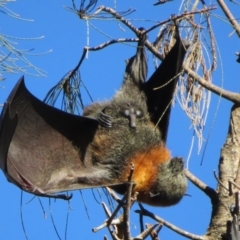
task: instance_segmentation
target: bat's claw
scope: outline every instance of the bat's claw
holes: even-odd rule
[[[62,199],[65,200],[70,200],[73,196],[72,192],[70,195],[63,194],[57,195],[56,194],[57,197]]]
[[[106,114],[102,111],[101,111],[98,116],[98,119],[97,119],[99,123],[102,127],[111,128],[113,126],[112,117]]]
[[[67,201],[71,199],[73,196],[72,192],[70,195],[62,194],[55,194],[57,195],[51,194],[41,194],[33,193],[33,194],[41,197],[45,197],[57,199],[67,200]]]

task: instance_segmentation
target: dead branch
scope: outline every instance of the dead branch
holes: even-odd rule
[[[108,227],[110,233],[113,239],[116,240],[122,239],[123,235],[125,240],[129,240],[131,239],[130,230],[130,215],[130,211],[131,207],[136,199],[137,193],[135,193],[132,197],[132,191],[134,186],[134,182],[132,180],[133,175],[134,171],[134,165],[132,165],[130,171],[130,173],[127,184],[127,191],[122,200],[120,200],[116,194],[110,189],[107,188],[108,191],[114,199],[114,200],[118,202],[118,205],[112,214],[105,203],[102,203],[102,205],[106,214],[108,218],[104,223],[97,227],[92,229],[93,232],[96,232],[104,228],[104,227]],[[123,210],[123,215],[122,215],[116,219],[114,219],[114,218],[119,211],[122,206]],[[141,233],[143,234],[143,236],[147,235],[148,236],[149,235],[151,231],[145,231]],[[114,231],[109,227],[114,226],[116,227],[115,231]]]
[[[100,50],[112,44],[118,43],[129,42],[138,42],[139,40],[140,39],[132,38],[122,38],[118,39],[115,39],[111,40],[99,45],[96,47],[87,47],[87,46],[83,48],[86,49],[88,51],[95,51]]]
[[[178,15],[174,15],[170,17],[170,18],[155,25],[146,30],[146,34],[147,33],[164,24],[178,20],[190,15],[192,15],[204,13],[208,12],[212,10],[214,10],[217,8],[213,6],[208,7],[210,8],[206,8],[199,10],[195,11],[185,12],[182,14]]]
[[[221,8],[231,24],[235,30],[239,38],[240,36],[240,26],[238,22],[237,22],[235,17],[233,16],[231,12],[228,8],[224,1],[225,0],[217,0],[218,3]]]
[[[213,84],[201,77],[187,66],[184,64],[183,63],[183,68],[185,72],[195,80],[202,86],[216,94],[228,100],[234,102],[232,103],[240,104],[240,94],[228,91],[221,88]],[[162,56],[154,47],[148,40],[145,43],[145,45],[148,49],[150,51],[157,57],[162,60]]]
[[[142,204],[139,204],[140,208],[140,210],[136,210],[135,212],[142,215],[147,216],[153,219],[167,227],[177,233],[185,237],[195,240],[207,240],[207,237],[205,236],[200,236],[190,233],[179,228],[163,219],[156,215],[150,212],[143,207]]]
[[[133,239],[135,240],[136,239],[137,240],[144,239],[149,236],[154,229],[155,228],[158,226],[159,226],[159,224],[155,224],[151,226],[150,226],[140,234]]]
[[[184,64],[183,63],[183,67],[186,73],[192,77],[202,86],[216,94],[234,103],[239,104],[240,104],[240,94],[228,91],[221,88],[207,81],[201,77],[189,68]]]
[[[128,21],[122,16],[116,12],[116,11],[111,8],[105,7],[106,6],[101,6],[97,9],[101,9],[100,10],[108,13],[115,17],[116,19],[120,21],[130,29],[138,36],[139,33],[140,35],[141,31],[137,28],[135,27]]]
[[[159,233],[162,228],[162,225],[158,225],[158,227],[154,230],[151,231],[150,235],[152,240],[160,240],[160,238],[158,236]],[[146,226],[148,229],[151,225],[150,224],[146,224]]]
[[[126,196],[126,203],[124,205],[123,222],[124,220],[124,239],[128,240],[129,238],[130,240],[130,221],[129,223],[130,215],[130,210],[132,203],[131,199],[133,187],[134,187],[134,182],[132,181],[134,170],[134,166],[132,163],[130,170],[130,174],[127,185],[128,184]]]
[[[205,193],[211,200],[212,204],[215,204],[218,200],[218,196],[216,191],[212,188],[208,186],[203,182],[199,179],[186,169],[185,170],[185,174],[188,179],[197,187]]]
[[[208,7],[210,8],[206,8],[196,11],[190,12],[186,12],[182,14],[178,15],[171,16],[168,20],[163,21],[151,27],[144,32],[147,33],[164,24],[174,21],[178,20],[185,17],[186,16],[191,15],[204,13],[216,9],[216,7],[212,6]],[[128,21],[114,10],[110,8],[104,6],[101,6],[98,8],[102,11],[104,11],[110,14],[120,21],[136,34],[138,36],[143,32],[139,30],[139,29],[135,27]]]

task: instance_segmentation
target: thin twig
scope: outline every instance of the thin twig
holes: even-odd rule
[[[109,193],[114,200],[118,202],[122,200],[118,197],[118,196],[111,188],[107,187],[106,188],[107,192]]]
[[[84,205],[85,211],[89,220],[90,220],[90,216],[88,212],[88,211],[85,200],[84,198],[81,190],[79,190],[80,195],[83,203]]]
[[[179,19],[183,18],[189,15],[199,14],[211,11],[211,10],[215,10],[217,8],[213,6],[211,6],[211,7],[191,12],[185,12],[182,14],[175,16],[171,16],[170,18],[155,25],[146,30],[145,33],[147,33],[162,25],[170,22],[175,21]]]
[[[70,210],[72,209],[70,205],[70,201],[68,201],[68,208],[66,220],[65,231],[65,240],[67,239],[67,234],[68,228],[69,218]]]
[[[236,194],[238,194],[240,189],[240,186],[238,185],[234,182],[230,180],[228,181],[229,187],[229,196],[231,196],[235,193]],[[233,186],[236,188],[231,187]]]
[[[229,181],[230,183],[240,190],[240,186],[236,184],[236,183],[231,181],[230,179]]]
[[[240,26],[236,20],[234,19],[236,19],[232,14],[230,10],[228,8],[224,1],[225,0],[217,0],[218,3],[225,14],[229,21],[232,25],[233,27],[236,31],[238,35],[239,38],[240,36]]]
[[[120,38],[118,39],[113,39],[97,46],[98,47],[89,47],[87,46],[83,48],[86,49],[88,51],[95,51],[100,50],[112,44],[118,43],[129,42],[137,42],[140,40],[136,38]]]
[[[240,183],[240,161],[238,161],[238,166],[237,170],[236,177],[234,180],[235,183]]]
[[[22,209],[23,205],[22,203],[23,197],[23,191],[21,191],[20,204],[20,214],[21,222],[23,230],[26,240],[28,240],[28,238],[25,227],[23,219],[23,213]]]
[[[184,64],[183,63],[183,67],[186,73],[192,77],[202,86],[206,88],[216,94],[228,100],[234,102],[232,103],[240,104],[240,94],[228,91],[221,88],[207,81],[201,77]]]
[[[154,229],[155,228],[158,226],[159,226],[158,222],[157,224],[151,225],[137,236],[132,239],[144,239],[148,237]]]
[[[141,214],[139,214],[140,230],[142,233],[144,230],[143,217],[143,215]]]
[[[156,229],[151,231],[150,235],[152,240],[160,240],[158,236],[159,233],[162,228],[163,225],[162,224],[158,224],[158,227]],[[148,228],[152,226],[150,224],[146,224],[147,229]]]
[[[235,195],[235,210],[237,217],[239,214],[239,192],[236,192]]]
[[[228,186],[229,196],[232,196],[234,192],[233,189],[233,185],[231,181],[228,181]]]
[[[52,223],[56,234],[59,240],[61,240],[61,238],[58,231],[53,217],[51,205],[51,198],[49,198],[49,210]]]
[[[106,7],[104,6],[100,6],[99,9],[101,9],[101,10],[110,14],[120,21],[133,31],[136,35],[141,34],[141,31],[136,28],[128,21],[114,10],[111,8]]]
[[[124,195],[123,199],[120,201],[119,201],[118,205],[112,214],[107,221],[108,225],[110,225],[112,221],[120,209],[123,205],[124,202],[126,198],[126,195]]]
[[[206,240],[206,238],[205,236],[201,236],[193,234],[183,230],[168,222],[156,215],[143,208],[142,204],[138,205],[141,206],[141,210],[137,210],[135,211],[136,213],[144,215],[149,217],[157,221],[170,229],[179,234],[185,237],[189,238],[193,240]]]
[[[195,80],[202,86],[216,94],[228,100],[234,102],[232,103],[240,104],[240,94],[225,90],[213,84],[201,77],[188,67],[184,64],[183,63],[183,68],[185,72]],[[148,40],[145,43],[145,45],[148,49],[150,51],[157,57],[161,60],[163,60],[161,55]]]
[[[217,181],[223,188],[229,192],[229,189],[226,187],[224,185],[217,176],[216,171],[214,171],[214,176]]]
[[[47,217],[46,212],[44,208],[40,197],[38,197],[39,202],[42,210],[43,211],[44,219],[48,218]]]
[[[211,68],[211,72],[215,70],[217,66],[217,57],[215,45],[215,40],[211,24],[209,15],[210,14],[206,13],[207,24],[209,31],[210,38],[211,48],[212,55],[213,61]]]
[[[92,232],[96,233],[98,231],[106,227],[109,227],[107,221],[106,221],[101,225],[92,229]],[[121,223],[120,219],[118,217],[117,219],[113,219],[111,223],[111,225],[117,225]]]
[[[186,16],[191,15],[207,12],[208,12],[217,8],[213,6],[210,6],[212,7],[202,9],[197,11],[191,12],[186,12],[182,14],[175,16],[171,16],[169,19],[156,24],[145,31],[143,32],[146,33],[147,33],[162,25],[172,21],[177,20]],[[135,28],[132,24],[119,14],[117,12],[110,8],[104,7],[106,6],[103,6],[99,7],[101,10],[107,12],[123,23],[125,25],[131,30],[138,36],[140,35],[138,34],[142,34],[142,31],[137,28]]]
[[[124,238],[125,240],[129,240],[131,236],[130,233],[130,223],[129,221],[130,217],[130,213],[131,201],[132,191],[134,186],[134,182],[132,181],[134,170],[134,166],[135,165],[131,164],[129,180],[128,178],[128,183],[126,198],[126,202],[124,206],[124,211],[123,215],[124,223]]]
[[[111,220],[111,223],[109,224],[107,219],[102,225],[101,225],[92,229],[92,230],[94,233],[106,227],[108,227],[112,225],[116,225],[121,223],[120,219],[118,218],[119,219],[115,219]],[[109,209],[108,209],[106,204],[104,203],[102,203],[102,205],[106,214],[108,217],[109,219],[112,215]]]

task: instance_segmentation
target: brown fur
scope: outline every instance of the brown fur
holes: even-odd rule
[[[152,185],[155,181],[155,179],[158,174],[158,165],[166,162],[169,161],[170,157],[170,153],[169,153],[168,149],[163,146],[158,146],[160,147],[155,147],[151,149],[146,152],[140,153],[136,153],[136,155],[130,160],[134,165],[134,170],[135,168],[133,179],[137,184],[135,188],[135,191],[146,191],[146,190],[151,188]]]

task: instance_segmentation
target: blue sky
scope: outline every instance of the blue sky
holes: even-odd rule
[[[82,21],[74,14],[63,8],[72,4],[70,0],[35,1],[22,0],[7,4],[9,8],[24,18],[34,20],[33,22],[21,21],[0,13],[0,32],[5,35],[23,38],[45,37],[40,40],[23,41],[14,39],[20,49],[35,49],[33,53],[40,53],[52,50],[50,54],[29,57],[30,61],[38,67],[46,71],[46,77],[36,77],[25,74],[27,88],[39,98],[43,99],[48,90],[55,84],[71,69],[77,64],[82,53],[82,49],[87,43],[87,33],[86,22]],[[113,45],[101,51],[89,53],[88,58],[84,61],[81,69],[82,79],[93,97],[94,101],[108,99],[112,96],[121,85],[125,66],[124,60],[134,55],[135,45]],[[67,239],[103,239],[104,234],[108,234],[107,230],[102,230],[95,234],[91,232],[92,228],[101,224],[107,218],[90,190],[82,191],[91,220],[88,219],[79,191],[74,192],[74,196],[70,203],[71,211],[67,202],[59,200],[51,202],[52,214],[61,239],[65,239],[65,230],[67,213],[69,212]],[[228,128],[230,109],[232,104],[212,94],[212,99],[204,135],[205,140],[210,135],[205,154],[203,165],[200,166],[203,150],[198,154],[196,140],[190,160],[189,168],[194,174],[211,187],[216,187],[216,181],[213,175],[213,171],[218,169],[217,165]],[[178,205],[167,208],[152,208],[145,206],[159,216],[185,230],[197,234],[204,234],[209,223],[211,211],[210,200],[190,183],[187,192],[192,197],[185,197]],[[213,83],[235,92],[239,92],[240,88],[239,81],[240,65],[236,63],[235,51],[239,51],[239,41],[234,33],[229,37],[232,32],[232,27],[213,15],[212,22],[222,61],[222,70],[219,62],[217,71],[213,74]],[[7,181],[1,171],[0,176],[0,204],[1,208],[0,221],[0,239],[5,240],[25,239],[20,216],[20,201],[21,191]],[[51,221],[48,199],[40,198],[46,212],[46,219],[37,197],[32,200],[32,195],[23,192],[22,214],[23,221],[28,238],[36,240],[43,239],[58,239]],[[123,11],[130,7],[135,8],[136,12],[128,17],[138,27],[147,27],[153,24],[145,19],[152,19],[159,21],[169,18],[170,14],[177,13],[179,8],[179,2],[175,0],[157,7],[151,5],[156,1],[144,1],[139,4],[137,0],[127,1],[117,1],[117,11]],[[186,159],[189,151],[193,135],[190,121],[176,102],[172,112],[167,145],[173,156],[181,156]],[[100,21],[92,20],[91,23],[106,33],[106,36],[90,26],[90,46],[96,46],[108,40],[107,34],[113,38],[136,37],[128,29],[121,24],[125,31],[121,30],[117,21]],[[5,101],[12,88],[23,73],[4,75],[8,78],[0,84],[1,88],[0,103]],[[160,235],[161,239],[173,239],[180,240],[184,238],[163,227]],[[134,237],[139,233],[138,216],[132,212],[131,217],[132,223],[131,227]],[[104,0],[98,3],[113,8],[114,0]],[[150,69],[149,75],[153,72],[152,61],[152,55],[148,53]],[[144,223],[153,223],[151,219],[145,218]],[[223,15],[221,10],[217,10],[213,13]],[[85,96],[85,104],[90,104],[89,99]],[[100,202],[97,190],[93,190]],[[235,7],[235,13],[240,9]],[[138,209],[137,204],[132,209]]]

